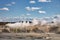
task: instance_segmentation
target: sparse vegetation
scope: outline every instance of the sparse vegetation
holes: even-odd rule
[[[15,28],[11,28],[7,26],[5,26],[1,27],[0,29],[2,30],[0,30],[0,31],[5,32],[12,32],[16,33],[17,31],[17,33],[24,32],[31,33],[29,32],[41,33],[50,32],[55,33],[59,33],[60,35],[60,25],[58,23],[57,26],[55,24],[54,26],[45,24],[46,25],[37,24],[37,25],[25,27],[23,28],[19,27]],[[1,28],[5,28],[3,29],[1,29]]]

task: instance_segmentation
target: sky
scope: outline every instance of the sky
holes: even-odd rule
[[[0,0],[0,21],[1,21],[7,18],[7,19],[12,18],[14,19],[15,18],[21,18],[23,17],[30,18],[28,17],[33,18],[38,18],[51,17],[54,15],[60,15],[60,0]],[[11,20],[12,19],[10,19],[10,20]],[[7,20],[6,19],[6,21],[7,21]]]

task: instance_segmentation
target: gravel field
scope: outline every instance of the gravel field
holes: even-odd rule
[[[60,40],[60,34],[50,34],[51,39],[45,39],[45,38],[42,39],[42,38],[40,38],[39,39],[38,38],[36,39],[36,38],[30,38],[30,37],[26,37],[25,39],[23,35],[23,38],[20,37],[15,37],[16,34],[22,34],[22,33],[2,33],[0,34],[0,40]],[[24,34],[24,33],[23,34]],[[25,34],[26,34],[26,33]]]

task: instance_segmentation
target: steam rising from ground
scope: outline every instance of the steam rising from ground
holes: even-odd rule
[[[51,19],[50,18],[47,20],[43,19],[42,20],[34,19],[31,21],[33,23],[29,23],[29,21],[27,21],[27,24],[25,20],[22,24],[22,22],[13,23],[9,23],[5,25],[12,28],[17,28],[22,27],[20,28],[24,27],[33,26],[41,23],[41,25],[47,25],[45,24],[54,25],[58,25],[56,24],[60,23],[60,16],[54,16],[52,20],[50,22],[50,23],[47,21]],[[52,22],[54,23],[51,23]]]
[[[22,24],[22,22],[13,23],[9,23],[5,25],[12,28],[17,28],[21,27],[22,28],[30,26],[33,26],[38,24],[38,20],[34,19],[33,18],[32,23],[28,23],[30,22],[28,20],[27,24],[25,20]]]

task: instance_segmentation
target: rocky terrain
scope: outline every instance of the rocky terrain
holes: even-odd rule
[[[26,27],[21,29],[19,28],[10,28],[5,26],[5,24],[1,25],[0,26],[0,40],[60,40],[60,28],[59,23],[57,26],[53,25],[40,25],[40,24],[32,26]]]

